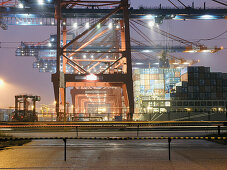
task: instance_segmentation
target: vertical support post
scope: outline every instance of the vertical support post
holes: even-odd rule
[[[210,121],[210,111],[208,111],[208,121]]]
[[[62,103],[64,108],[64,122],[66,122],[66,82],[64,82],[64,90],[63,99]],[[63,37],[63,46],[65,46],[67,42],[67,32],[66,23],[66,19],[64,19],[63,30],[62,29]],[[64,56],[63,58],[63,74],[66,74],[66,64],[67,60]],[[66,49],[63,50],[66,51]]]
[[[129,120],[131,120],[133,119],[134,107],[134,100],[133,87],[132,72],[132,68],[131,51],[130,36],[129,19],[129,12],[128,8],[129,8],[128,0],[121,0],[121,2],[123,9],[123,17],[124,21],[125,41],[125,52],[122,54],[126,56],[127,62],[127,76],[128,74],[127,81],[127,91],[129,102]]]
[[[221,133],[221,129],[219,124],[218,129],[218,134],[220,137]]]
[[[76,127],[76,134],[78,138],[78,127]]]
[[[66,145],[67,139],[65,138],[63,138],[64,144],[64,161],[66,161]]]
[[[168,138],[168,150],[169,160],[171,160],[171,149],[170,145],[171,141],[171,138]]]
[[[13,116],[17,116],[18,114],[18,96],[15,96],[15,115]]]
[[[57,118],[59,121],[59,95],[60,79],[60,65],[61,49],[61,36],[60,38],[61,34],[61,0],[57,0],[59,1],[56,1],[56,10],[57,26],[57,60],[56,73],[58,77],[58,81],[56,82],[57,84],[57,89],[54,91],[58,94],[55,94],[57,100],[56,101],[56,108]]]
[[[139,125],[137,125],[137,138],[139,135]]]
[[[170,121],[170,111],[167,112],[168,116],[168,120]]]

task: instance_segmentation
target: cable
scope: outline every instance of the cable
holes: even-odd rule
[[[178,9],[180,9],[170,0],[168,0],[172,5]]]
[[[224,31],[224,32],[214,37],[206,39],[200,39],[197,41],[195,42],[206,41],[207,41],[215,39],[221,36],[227,32],[227,31]]]
[[[186,8],[187,7],[184,3],[179,0],[177,0],[178,2]]]
[[[214,0],[210,0],[217,3],[218,3],[222,5],[227,6],[227,4],[224,3],[220,1]]]

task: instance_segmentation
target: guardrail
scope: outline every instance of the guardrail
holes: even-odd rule
[[[71,139],[80,140],[102,140],[168,140],[168,152],[169,160],[171,160],[171,141],[174,140],[205,140],[227,140],[227,137],[178,137],[174,136],[176,137],[42,137],[26,138],[8,137],[4,137],[0,138],[0,142],[2,141],[21,140],[63,140],[64,142],[64,161],[66,161],[66,154],[67,140],[73,140]]]

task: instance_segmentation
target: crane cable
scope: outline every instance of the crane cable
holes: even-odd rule
[[[178,9],[180,9],[170,0],[168,0],[170,3]]]
[[[181,0],[177,0],[178,2],[186,8],[187,7]]]
[[[210,0],[217,3],[218,3],[222,5],[227,6],[227,4],[217,0]]]

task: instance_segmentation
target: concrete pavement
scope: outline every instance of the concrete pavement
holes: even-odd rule
[[[202,140],[173,140],[171,143],[171,161],[168,160],[168,145],[167,140],[160,140],[122,141],[84,140],[71,140],[67,141],[67,162],[64,161],[64,148],[62,140],[36,140],[23,146],[16,146],[0,151],[0,168],[3,169],[122,169],[126,170],[139,169],[143,170],[146,169],[193,169],[221,169],[225,170],[227,166],[227,146],[222,145]]]

